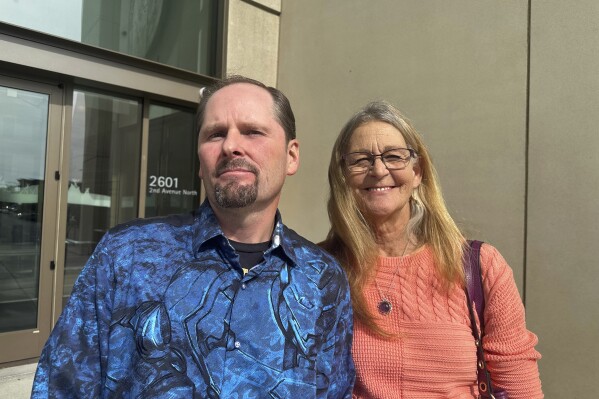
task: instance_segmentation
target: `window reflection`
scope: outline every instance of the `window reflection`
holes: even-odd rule
[[[37,324],[40,250],[43,194],[44,188],[45,156],[49,100],[48,95],[5,87],[0,87],[0,333],[35,328]]]
[[[198,73],[215,76],[218,11],[218,0],[180,0],[174,1],[152,0],[71,0],[65,1],[29,0],[27,1],[6,1],[2,3],[1,21],[91,45],[150,60]]]
[[[139,163],[141,143],[141,105],[138,101],[83,91],[75,91],[72,118],[71,155],[68,195],[64,291],[64,296],[70,295],[74,281],[101,238],[109,228],[117,224],[136,218],[138,213]]]
[[[183,110],[154,104],[150,104],[150,111],[147,173],[147,188],[145,213],[146,217],[188,212],[194,209],[198,206],[200,183],[197,175],[198,165],[196,149],[197,145],[197,135],[194,130],[194,112],[190,110]]]

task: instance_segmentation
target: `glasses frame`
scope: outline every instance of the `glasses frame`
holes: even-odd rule
[[[400,170],[405,169],[412,159],[418,159],[418,154],[415,149],[398,147],[386,150],[379,154],[375,154],[370,152],[364,151],[357,151],[345,154],[341,157],[347,170],[351,172],[362,173],[370,171],[374,166],[376,159],[379,158],[387,170]],[[400,167],[389,167],[385,161],[385,155],[390,152],[398,150],[404,150],[409,152],[409,157],[402,163]],[[370,161],[370,165],[365,168],[360,166],[352,165],[348,165],[347,158],[354,154],[362,154],[368,157]]]

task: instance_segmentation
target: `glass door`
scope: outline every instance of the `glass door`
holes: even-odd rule
[[[55,252],[61,130],[62,91],[59,87],[0,77],[0,349],[0,363],[36,357],[49,334],[52,322],[52,290],[54,282]]]
[[[63,88],[0,76],[0,365],[38,357],[52,327],[69,299],[74,282],[101,238],[110,227],[136,218],[191,211],[198,206],[200,198],[193,110],[149,102],[119,94],[74,87],[68,84]]]
[[[200,182],[198,175],[199,162],[197,155],[197,135],[194,130],[195,114],[193,110],[178,108],[168,105],[151,103],[149,107],[149,119],[147,159],[147,172],[145,204],[145,217],[163,216],[171,214],[190,212],[199,206],[200,196]]]
[[[142,104],[139,99],[124,97],[81,89],[76,89],[73,93],[72,120],[69,151],[70,155],[70,163],[67,175],[68,186],[67,195],[64,270],[60,313],[68,301],[75,281],[90,256],[103,235],[113,226],[134,219],[138,216],[142,120]]]

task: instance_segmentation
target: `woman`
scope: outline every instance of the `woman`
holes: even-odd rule
[[[379,101],[369,104],[350,119],[343,128],[333,148],[329,171],[330,195],[328,206],[331,228],[323,246],[337,257],[346,270],[350,282],[355,318],[353,354],[357,372],[353,398],[478,398],[476,379],[476,352],[464,288],[463,256],[466,240],[447,211],[430,157],[419,135],[399,111],[387,102]],[[487,363],[495,386],[507,390],[511,399],[543,398],[537,365],[540,355],[534,348],[538,338],[525,328],[524,311],[510,268],[495,248],[484,243],[480,257],[486,301],[484,346]]]

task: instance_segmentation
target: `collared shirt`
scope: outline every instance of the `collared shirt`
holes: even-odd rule
[[[283,225],[277,212],[270,248],[265,252],[263,261],[242,276],[237,255],[222,232],[210,207],[206,201],[194,214],[134,221],[112,229],[102,239],[77,280],[68,304],[53,331],[41,355],[34,383],[32,398],[283,398],[350,398],[355,374],[351,354],[352,332],[352,314],[348,285],[342,269],[331,256]]]

